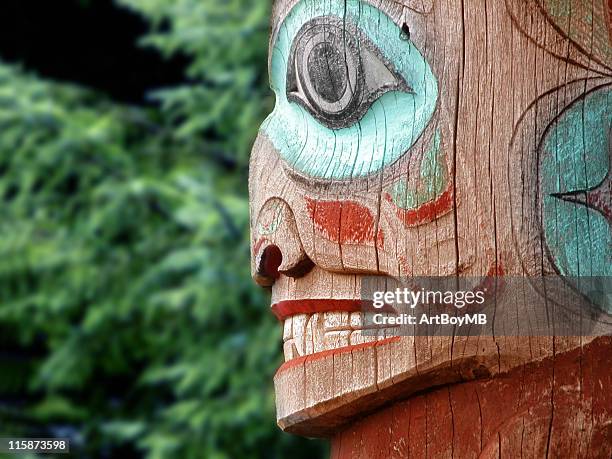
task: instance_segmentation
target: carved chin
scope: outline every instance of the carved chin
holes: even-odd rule
[[[434,386],[439,386],[490,375],[489,369],[497,365],[497,352],[490,351],[478,357],[474,355],[457,360],[452,366],[448,354],[448,338],[436,338],[390,337],[368,342],[315,352],[289,360],[280,367],[274,378],[276,394],[277,422],[282,429],[288,432],[310,436],[327,436],[341,426],[391,401],[401,399]],[[417,364],[416,348],[430,350],[429,355],[419,357],[423,360]],[[474,372],[474,368],[483,370],[478,374]],[[416,347],[414,341],[423,341]]]
[[[587,337],[568,338],[553,345],[553,337],[506,337],[501,339],[488,336],[462,337],[433,337],[389,336],[381,334],[377,337],[364,337],[361,330],[350,327],[353,314],[344,311],[329,311],[325,313],[299,314],[286,319],[285,348],[286,361],[278,370],[274,378],[278,425],[285,431],[301,435],[326,437],[358,418],[383,406],[428,390],[505,373],[528,362],[548,358],[556,352],[564,352],[594,339]],[[535,356],[524,353],[535,345],[537,340],[539,355]],[[352,336],[364,342],[351,341]]]

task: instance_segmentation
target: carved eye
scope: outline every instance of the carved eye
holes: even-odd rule
[[[286,90],[288,100],[299,104],[307,110],[325,126],[332,129],[339,129],[350,126],[362,118],[374,101],[387,92],[392,91],[413,92],[405,80],[400,76],[372,42],[351,23],[334,16],[327,16],[313,19],[304,24],[296,35],[290,51]]]
[[[275,109],[262,125],[261,131],[271,142],[287,166],[307,176],[327,180],[350,180],[371,175],[392,164],[409,150],[419,138],[432,118],[439,96],[437,81],[431,67],[405,30],[372,3],[389,3],[358,0],[300,0],[292,7],[273,33],[270,62],[270,83],[276,97]]]

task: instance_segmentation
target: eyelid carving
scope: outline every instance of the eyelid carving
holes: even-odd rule
[[[262,125],[261,131],[269,139],[283,161],[284,166],[314,179],[343,181],[372,176],[395,162],[417,142],[432,119],[439,97],[437,78],[425,56],[385,11],[364,0],[299,0],[289,11],[278,28],[271,45],[270,81],[276,97],[274,110]],[[309,60],[313,75],[308,72]]]
[[[375,44],[355,25],[349,21],[335,16],[322,16],[310,20],[302,26],[294,38],[289,55],[286,84],[286,94],[289,101],[300,105],[325,126],[331,129],[340,129],[351,126],[360,120],[374,102],[384,94],[391,91],[414,92],[404,79],[384,56]]]

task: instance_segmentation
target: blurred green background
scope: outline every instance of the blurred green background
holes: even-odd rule
[[[267,48],[270,0],[118,0],[105,6],[113,14],[132,15],[147,26],[135,42],[122,43],[118,28],[107,18],[99,17],[106,32],[100,39],[114,42],[96,54],[85,44],[67,66],[63,48],[42,50],[47,60],[64,73],[49,76],[27,62],[33,51],[45,46],[46,39],[33,23],[4,32],[9,44],[0,48],[0,436],[45,437],[70,436],[74,458],[312,458],[325,456],[325,444],[284,434],[275,425],[272,377],[281,360],[280,328],[268,310],[269,296],[251,283],[249,268],[248,206],[247,185],[249,152],[261,121],[274,106],[267,79]],[[124,74],[120,64],[113,69],[115,93],[89,85],[80,75],[92,60],[103,60],[122,48],[144,48],[179,78],[159,84],[144,70],[145,98],[124,96],[119,90],[140,82]],[[60,25],[60,4],[72,3],[73,24],[79,25],[79,14],[92,16],[103,1],[55,0],[51,2],[28,2],[33,14],[46,3],[41,19],[57,26],[48,34],[65,33],[66,17]],[[67,34],[68,42],[79,44],[79,33]],[[6,59],[6,49],[17,54]]]

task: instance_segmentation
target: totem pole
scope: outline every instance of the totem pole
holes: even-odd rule
[[[278,425],[289,433],[331,439],[333,458],[612,457],[612,342],[609,331],[611,307],[609,291],[612,268],[612,0],[277,0],[273,10],[269,59],[270,83],[276,97],[275,109],[262,126],[251,155],[250,190],[253,277],[259,285],[272,288],[272,311],[283,324],[284,363],[274,377]],[[367,333],[362,285],[371,279],[471,278],[507,279],[507,286],[496,296],[488,332],[470,333]],[[541,313],[546,331],[530,329],[526,320]],[[559,331],[560,316],[580,326],[574,333]],[[596,279],[604,293],[597,295],[579,279]],[[521,289],[510,287],[518,279],[526,280]]]

